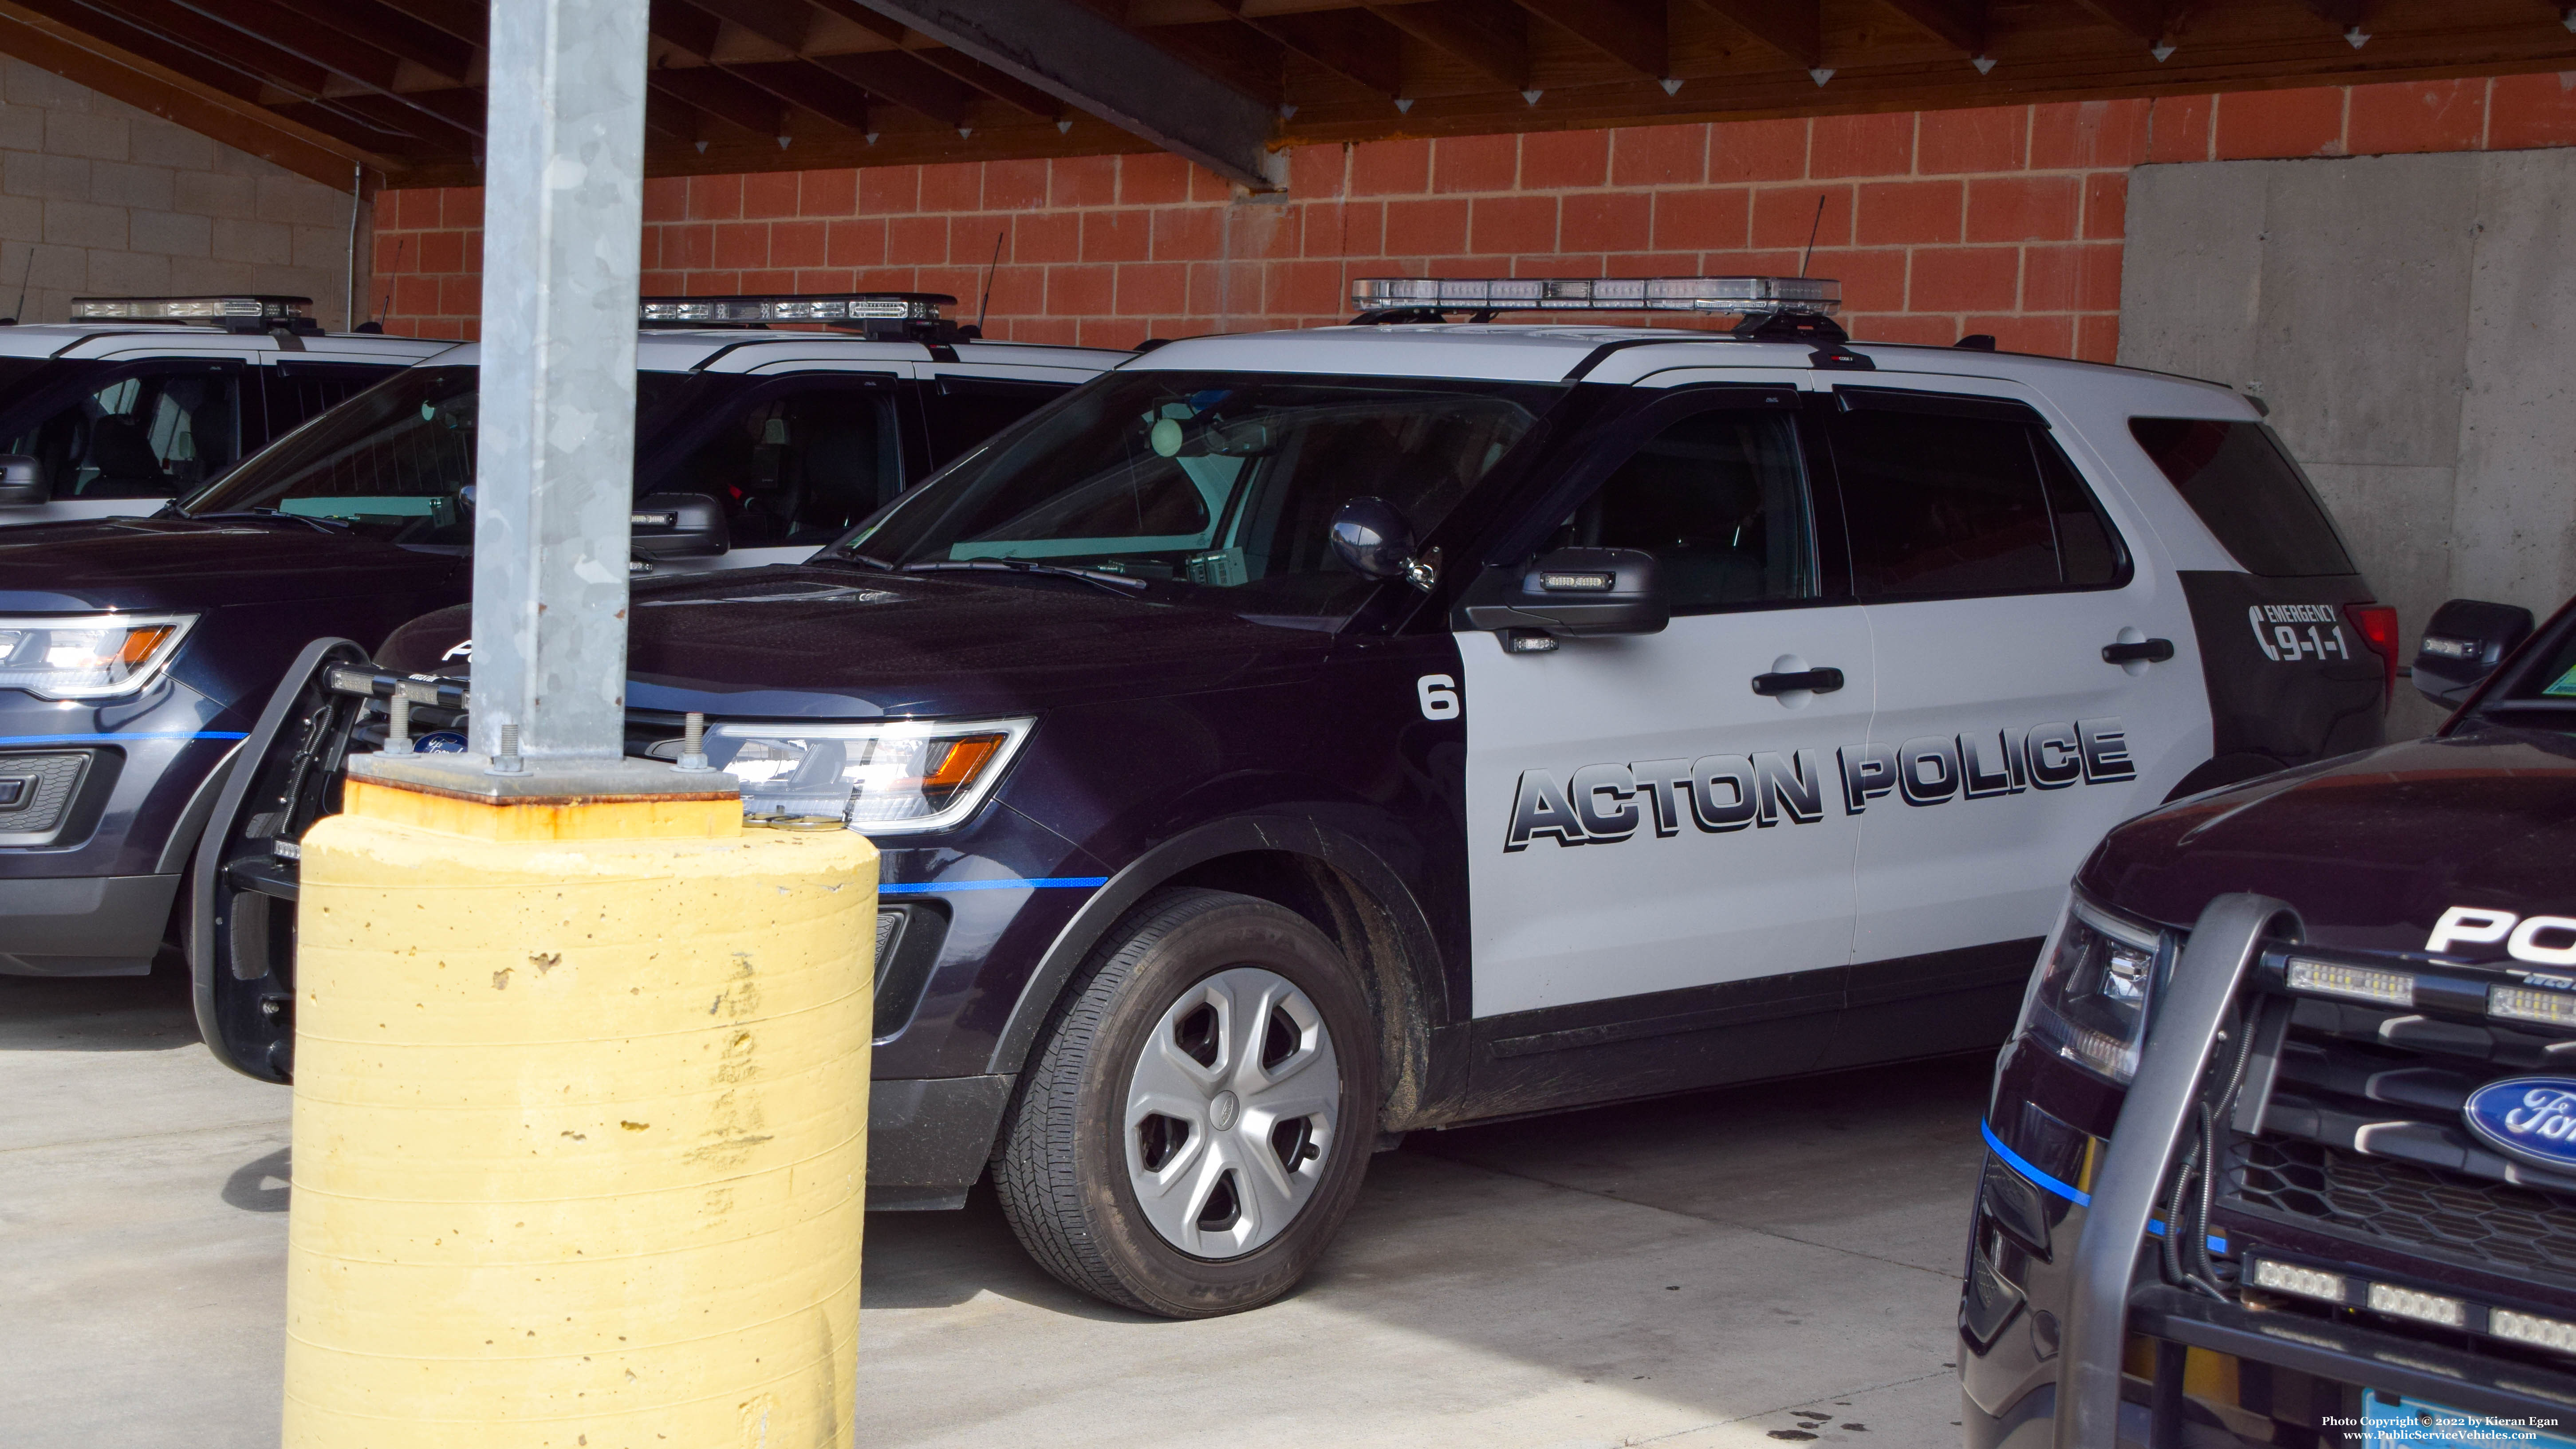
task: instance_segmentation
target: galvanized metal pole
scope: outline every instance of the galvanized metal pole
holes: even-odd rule
[[[617,760],[622,754],[648,0],[511,0],[491,7],[473,618],[472,751],[484,756]]]

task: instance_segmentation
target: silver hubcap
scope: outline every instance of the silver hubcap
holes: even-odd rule
[[[1131,1077],[1124,1119],[1130,1182],[1147,1220],[1165,1241],[1194,1256],[1222,1259],[1250,1253],[1282,1232],[1312,1195],[1334,1146],[1341,1088],[1334,1045],[1314,1003],[1284,977],[1259,967],[1235,967],[1193,985],[1166,1011],[1145,1044]]]

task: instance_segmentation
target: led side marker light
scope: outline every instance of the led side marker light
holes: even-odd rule
[[[1727,277],[1607,278],[1364,278],[1355,280],[1350,300],[1361,313],[1414,309],[1461,311],[1675,311],[1711,314],[1797,312],[1829,315],[1840,308],[1841,290],[1838,278],[1733,276]]]
[[[2411,1009],[2414,1004],[2415,979],[2408,973],[2348,965],[2293,956],[2286,963],[2287,985],[2294,991]]]
[[[2268,1259],[2256,1259],[2249,1266],[2250,1282],[2256,1287],[2339,1305],[2346,1303],[2346,1281],[2342,1275],[2300,1267]]]

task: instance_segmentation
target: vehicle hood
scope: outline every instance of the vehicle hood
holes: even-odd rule
[[[1036,579],[992,582],[951,576],[875,575],[844,568],[787,565],[639,583],[633,594],[629,628],[629,707],[737,718],[855,718],[1016,714],[1105,699],[1133,699],[1284,682],[1319,667],[1333,637],[1322,630],[1261,623],[1203,605],[1113,596],[1078,582]],[[453,651],[471,630],[467,609],[426,615],[388,641],[380,663],[402,672],[460,673]]]
[[[0,612],[50,612],[190,608],[374,595],[410,578],[457,572],[462,562],[454,555],[434,554],[296,525],[202,522],[179,518],[115,518],[0,527]]]
[[[2218,893],[2249,891],[2278,897],[2299,909],[2312,943],[2374,951],[2423,951],[2433,924],[2448,906],[2465,905],[2532,914],[2576,915],[2576,737],[2518,730],[2488,730],[2391,745],[2178,802],[2123,825],[2106,837],[2078,877],[2086,894],[2123,912],[2186,928]],[[2454,947],[2501,958],[2502,947]]]

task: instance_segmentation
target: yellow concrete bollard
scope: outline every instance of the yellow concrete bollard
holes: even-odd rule
[[[580,1449],[760,1449],[848,1445],[853,1429],[877,853],[856,833],[743,830],[735,798],[490,804],[353,778],[344,814],[319,822],[302,841],[284,1442],[288,1449]]]

